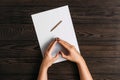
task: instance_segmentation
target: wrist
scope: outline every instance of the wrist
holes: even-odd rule
[[[76,62],[77,65],[81,65],[82,64],[85,62],[82,56],[80,55],[78,60]]]
[[[41,65],[41,69],[48,70],[49,67],[45,65],[44,64],[43,62]]]
[[[48,67],[46,67],[42,65],[41,65],[40,69],[43,71],[47,71],[48,69]]]

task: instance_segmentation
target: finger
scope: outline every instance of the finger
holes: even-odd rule
[[[71,47],[72,45],[65,41],[59,38],[56,38],[56,40],[62,42],[67,45]]]
[[[55,38],[50,44],[49,43],[48,49],[53,45],[56,40]]]
[[[51,52],[52,51],[54,47],[57,42],[56,39],[52,41],[49,46],[47,50],[49,52]]]
[[[59,57],[60,56],[58,52],[54,58],[53,56],[53,60],[56,61]]]
[[[63,58],[67,58],[68,57],[64,54],[66,53],[63,53],[61,50],[60,53],[61,54]]]
[[[58,41],[57,39],[58,43],[59,43],[64,47],[69,50],[71,49],[72,45],[67,42],[63,40],[59,39]]]

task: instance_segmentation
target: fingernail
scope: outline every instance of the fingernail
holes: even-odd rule
[[[60,50],[59,53],[60,54],[61,54]]]
[[[57,36],[56,40],[59,41],[60,40]]]

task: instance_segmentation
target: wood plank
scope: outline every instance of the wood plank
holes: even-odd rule
[[[9,58],[7,59],[11,58],[9,59],[13,58],[14,61],[14,58],[18,58],[19,61],[19,58],[38,58],[42,59],[42,56],[40,50],[35,50],[31,51],[26,49],[22,50],[23,49],[19,50],[13,50],[15,49],[11,50],[4,50],[6,49],[0,51],[1,55],[0,53],[0,58]],[[114,51],[116,50],[112,51],[96,51],[92,50],[90,51],[82,50],[81,48],[81,52],[82,56],[89,58],[120,58],[120,51]]]
[[[93,73],[93,79],[96,80],[119,80],[120,79],[120,75],[119,77],[120,74],[111,74],[109,75],[103,74],[99,75],[101,74],[96,74],[94,75]]]
[[[31,75],[27,74],[22,74],[24,75],[18,74],[13,74],[15,75],[11,74],[7,75],[8,74],[4,75],[1,74],[0,77],[1,80],[19,80],[17,79],[22,80],[36,80],[37,79],[37,75],[33,74],[32,75],[30,74]]]
[[[110,18],[116,18],[120,16],[120,7],[118,6],[111,6],[107,8],[105,7],[99,7],[101,6],[97,7],[98,6],[94,7],[96,6],[86,7],[81,7],[83,6],[79,7],[75,6],[70,6],[70,11],[72,15],[73,18],[86,18],[84,19],[89,18],[87,19],[92,18],[101,18],[99,19],[103,18],[107,19],[106,18],[112,19]],[[26,16],[26,17],[31,14],[37,13],[43,11],[47,11],[45,10],[52,9],[60,6],[53,7],[55,6],[28,6],[22,5],[24,6],[1,6],[0,8],[2,11],[0,13],[3,15],[18,17],[22,16]],[[10,12],[8,13],[12,15],[10,15],[7,15],[6,11],[7,12]],[[15,15],[12,14],[17,14]],[[5,14],[2,14],[3,13]]]
[[[104,40],[109,40],[109,41],[113,40],[114,41],[113,44],[115,41],[114,40],[116,40],[116,41],[119,40],[120,30],[119,24],[75,24],[75,28],[76,34],[78,38],[80,41],[84,41],[85,43],[85,40],[90,40],[94,41],[98,40],[100,42]]]
[[[39,58],[34,58],[36,59],[30,58],[32,59],[28,58],[30,59],[26,58],[27,59],[23,58],[19,59],[20,58],[12,59],[13,58],[9,59],[5,58],[3,61],[1,57],[0,66],[0,74],[37,74],[39,67],[39,66],[41,62]],[[85,59],[92,74],[120,74],[120,66],[119,68],[120,64],[120,58],[85,58]],[[51,72],[49,73],[57,74],[59,72],[65,75],[70,74],[77,74],[77,69],[75,64],[68,62],[61,62],[63,63],[59,63],[52,66],[49,71]],[[65,66],[67,67],[64,67]]]
[[[12,75],[8,74],[10,75],[0,75],[0,78],[3,80],[18,80],[16,79],[23,80],[35,80],[37,76],[38,75],[32,74],[33,75],[27,74],[22,75],[16,74]],[[96,80],[119,80],[120,78],[120,76],[116,74],[108,74],[110,75],[106,74],[101,75],[103,74],[93,74],[93,79]],[[67,80],[69,79],[70,80],[79,80],[79,77],[78,79],[77,75],[72,76],[68,75],[68,76],[60,74],[61,75],[57,75],[57,77],[53,76],[53,74],[49,74],[49,80],[62,80],[60,79],[64,80],[68,79]]]
[[[89,51],[81,50],[81,53],[83,57],[92,58],[120,58],[120,51],[96,51],[92,50],[94,51]]]
[[[41,53],[39,45],[37,41],[0,41],[0,58],[43,58],[39,56],[41,56]],[[97,43],[91,42],[83,42],[85,43],[80,43],[79,46],[80,46],[81,54],[85,57],[91,58],[92,57],[108,57],[112,58],[111,57],[115,58],[118,57],[119,59],[120,55],[119,53],[120,53],[119,47],[120,49],[120,45],[119,45],[120,43],[117,44],[113,44],[113,42],[106,42],[102,43],[98,42]]]
[[[89,7],[83,8],[85,7],[70,7],[70,9],[73,20],[74,23],[89,24],[106,24],[110,23],[119,24],[120,18],[120,10],[119,6],[115,7],[117,6],[108,8],[104,7],[106,8]],[[18,24],[18,23],[25,24],[32,24],[31,15],[31,14],[36,13],[47,10],[54,8],[56,7],[43,7],[45,6],[41,7],[37,6],[38,7],[30,6],[27,7],[23,6],[23,7],[18,6],[14,7],[14,6],[12,7],[6,6],[4,7],[0,7],[0,9],[3,11],[0,11],[1,16],[0,19],[0,21],[1,19],[0,24],[15,24],[13,23]],[[8,14],[9,12],[9,16]]]
[[[68,4],[72,6],[88,6],[86,7],[91,6],[93,6],[91,5],[96,6],[96,5],[99,6],[112,6],[116,5],[119,6],[120,1],[118,0],[105,0],[107,1],[102,0],[98,1],[98,0],[89,1],[87,0],[83,1],[77,0],[69,0],[71,1],[65,0],[51,0],[50,2],[46,0],[42,1],[44,0],[33,0],[35,1],[31,0],[24,0],[18,1],[14,0],[8,1],[10,0],[2,0],[0,1],[1,5],[0,3],[1,6],[7,6],[5,5],[10,6],[16,5],[14,6],[20,5],[18,6],[23,5],[25,5],[30,6],[28,5],[36,6],[40,6],[38,5],[45,6],[52,6],[63,5]]]
[[[34,28],[33,24],[0,24],[0,40],[37,40],[36,34]]]
[[[92,41],[96,44],[100,44],[98,43],[96,42],[105,43],[107,44],[107,41],[113,41],[110,43],[115,44],[119,44],[120,39],[119,35],[120,37],[120,24],[74,24],[75,30],[78,40],[78,42],[84,43],[87,42]],[[33,24],[0,24],[0,40],[37,40],[36,34],[35,31]],[[104,42],[101,42],[102,41]]]

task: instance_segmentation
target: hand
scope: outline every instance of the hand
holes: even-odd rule
[[[68,49],[66,50],[70,53],[67,55],[65,55],[67,54],[61,51],[60,52],[63,58],[64,58],[73,62],[78,63],[79,63],[82,56],[81,56],[74,46],[65,41],[58,38],[57,39],[58,43],[62,45],[65,49]]]
[[[53,63],[55,61],[59,58],[59,53],[57,53],[55,57],[51,57],[53,56],[51,55],[53,48],[54,50],[55,45],[57,42],[56,38],[54,41],[52,41],[45,52],[43,61],[42,62],[41,67],[46,68],[48,69]]]
[[[74,46],[70,44],[65,41],[58,38],[57,40],[58,42],[59,43],[66,49],[68,50],[69,54],[67,55],[61,51],[60,52],[63,58],[67,59],[76,63],[78,67],[80,78],[80,80],[93,80],[93,79],[89,70],[85,61],[81,55],[79,53]]]

